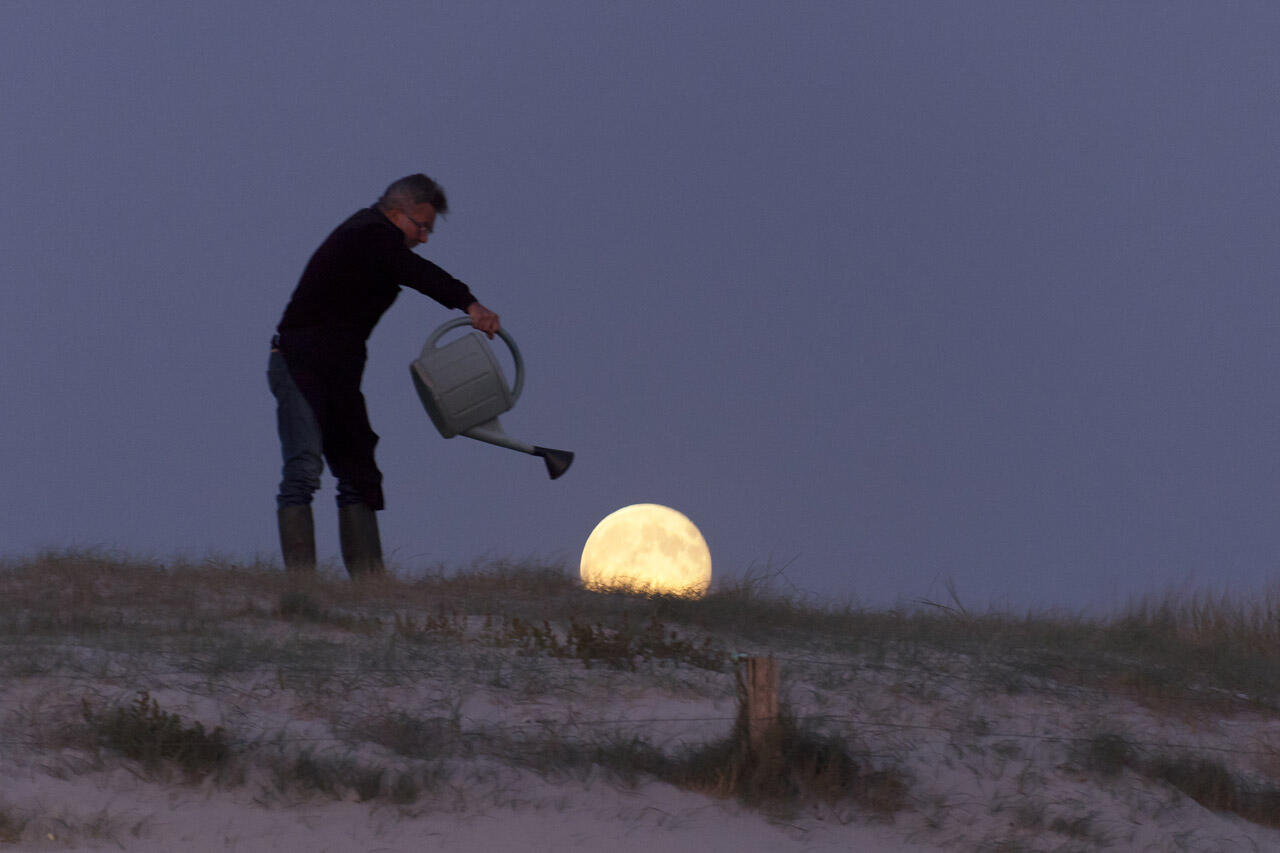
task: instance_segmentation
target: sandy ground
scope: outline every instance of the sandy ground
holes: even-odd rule
[[[582,787],[528,783],[495,802],[442,803],[403,809],[350,802],[311,802],[271,808],[254,803],[249,796],[167,789],[118,773],[73,782],[11,778],[6,784],[6,799],[44,812],[38,837],[10,848],[19,850],[124,849],[135,851],[333,851],[456,851],[466,853],[509,850],[548,851],[574,850],[625,853],[660,850],[670,853],[757,850],[931,850],[935,847],[908,845],[892,827],[831,826],[813,818],[789,824],[774,823],[734,805],[685,793],[663,784],[649,784],[627,792],[605,785]]]
[[[540,765],[503,753],[528,747],[640,737],[667,753],[728,736],[737,708],[733,673],[683,664],[643,662],[633,671],[528,653],[493,641],[492,628],[473,618],[448,637],[404,643],[390,631],[281,621],[264,602],[239,602],[195,633],[175,615],[172,633],[142,634],[125,618],[86,638],[68,630],[6,639],[7,676],[0,678],[0,849],[171,851],[582,851],[690,853],[725,851],[1280,851],[1280,831],[1205,808],[1170,786],[1128,769],[1106,776],[1081,765],[1079,745],[1098,732],[1121,732],[1144,754],[1210,756],[1244,779],[1280,779],[1280,716],[1192,703],[1166,709],[1125,696],[1069,686],[941,652],[855,657],[813,648],[777,648],[785,704],[796,716],[846,744],[865,769],[890,769],[908,783],[901,809],[885,814],[855,802],[802,805],[767,814],[729,799],[672,787],[642,773],[628,780],[589,762]],[[191,782],[170,766],[146,767],[87,739],[83,703],[102,709],[126,706],[142,688],[166,711],[227,732],[237,748],[232,769]],[[329,791],[279,781],[273,760],[302,753],[398,772],[438,773],[402,805],[384,793],[363,801],[352,786]],[[451,732],[447,754],[414,756],[366,733],[389,719],[410,719]]]
[[[595,851],[793,851],[1032,850],[1280,850],[1280,833],[1232,816],[1212,813],[1174,791],[1128,774],[1101,781],[1069,765],[1057,736],[1071,730],[1079,716],[1119,722],[1155,741],[1188,740],[1209,748],[1239,747],[1247,760],[1262,760],[1259,744],[1280,742],[1280,722],[1267,719],[1164,721],[1136,706],[1105,705],[1086,697],[1046,702],[1042,697],[989,700],[953,695],[948,702],[902,702],[888,690],[881,697],[863,696],[861,735],[901,757],[914,780],[908,808],[888,818],[853,809],[810,806],[784,818],[649,780],[629,787],[601,772],[556,779],[487,759],[473,760],[445,786],[404,807],[381,801],[358,802],[354,794],[274,793],[260,769],[235,783],[185,783],[173,773],[149,773],[132,763],[77,749],[7,749],[0,770],[0,807],[27,821],[15,850],[111,849],[137,851]],[[578,703],[499,705],[490,697],[471,697],[468,713],[560,720],[567,725],[585,721],[584,709],[594,708],[598,719],[617,720],[622,705],[638,720],[691,720],[664,724],[666,744],[678,740],[681,728],[701,736],[722,725],[725,701],[659,698],[653,690],[621,690],[628,678],[581,670]],[[157,693],[157,701],[214,724],[246,723],[244,696],[270,697],[249,715],[269,727],[290,714],[279,695],[247,682],[236,693],[235,720],[217,698],[174,689]],[[10,717],[10,733],[32,716],[68,720],[66,690],[37,680],[7,686],[4,707],[23,711]],[[592,702],[594,675],[613,681],[614,701]],[[876,723],[875,702],[886,702],[892,716]],[[298,738],[316,730],[304,724],[292,730]],[[982,725],[972,724],[980,707]]]
[[[27,821],[13,850],[122,849],[133,851],[461,851],[663,851],[698,853],[751,850],[933,850],[933,846],[906,843],[899,828],[883,820],[867,820],[851,810],[809,808],[807,814],[768,817],[730,800],[697,794],[649,780],[630,787],[602,772],[559,781],[486,758],[469,763],[446,787],[405,806],[311,793],[280,793],[260,769],[230,785],[209,780],[191,785],[172,770],[148,771],[129,761],[102,759],[102,753],[78,749],[19,749],[8,744],[0,768],[0,808]],[[466,711],[489,719],[513,714],[522,721],[584,721],[583,706],[591,703],[598,716],[616,721],[622,707],[635,719],[662,720],[668,743],[683,739],[677,731],[708,735],[723,727],[731,703],[671,700],[646,689],[617,700],[590,703],[592,672],[580,672],[582,702],[556,707],[542,700],[517,707],[473,696]],[[3,696],[15,724],[43,717],[72,724],[72,698],[57,680],[33,679],[9,685]],[[288,709],[259,683],[246,682],[220,692],[235,698],[235,716],[245,728],[244,696],[271,696],[250,714],[258,725],[284,725],[296,711],[291,737],[329,743],[303,712]],[[155,700],[193,720],[202,714],[210,725],[231,723],[222,701],[171,687],[154,692]],[[431,699],[408,689],[394,697],[410,706]],[[48,724],[30,724],[46,740],[57,741]],[[338,753],[375,760],[370,751],[343,748]],[[600,672],[601,680],[617,682],[616,674]]]

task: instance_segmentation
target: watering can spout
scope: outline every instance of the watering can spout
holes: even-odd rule
[[[575,457],[572,452],[534,446],[506,434],[497,417],[459,433],[463,436],[543,458],[550,478],[556,479],[566,472]]]
[[[542,457],[546,465],[549,475],[552,480],[556,479],[567,471],[573,460],[574,456],[573,452],[539,447],[535,447],[535,455]]]

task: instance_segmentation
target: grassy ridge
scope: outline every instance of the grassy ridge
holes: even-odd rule
[[[596,636],[596,645],[643,626],[670,624],[746,647],[776,647],[816,654],[852,654],[871,661],[917,658],[930,650],[963,655],[1015,692],[1020,682],[1046,678],[1060,684],[1130,692],[1145,701],[1276,710],[1280,701],[1280,604],[1273,595],[1245,602],[1192,594],[1136,602],[1109,618],[1062,615],[975,614],[958,607],[875,610],[818,607],[774,594],[755,581],[719,587],[702,599],[588,593],[562,567],[497,563],[450,576],[436,575],[403,583],[394,579],[354,585],[339,577],[319,577],[299,582],[267,567],[222,562],[165,564],[62,553],[8,564],[0,572],[0,639],[13,651],[0,662],[0,671],[13,675],[40,669],[39,654],[20,651],[40,637],[96,637],[107,647],[141,648],[154,638],[173,653],[194,655],[183,664],[199,671],[225,670],[265,659],[286,663],[307,644],[296,636],[261,644],[225,627],[238,619],[281,617],[356,632],[390,631],[401,619],[400,636],[410,636],[412,619],[421,619],[419,634],[458,635],[464,617],[503,618],[533,634],[549,632],[551,623]]]

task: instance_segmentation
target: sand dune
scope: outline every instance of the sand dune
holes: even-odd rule
[[[551,568],[494,566],[458,577],[352,586],[334,575],[299,585],[263,567],[177,566],[66,555],[12,564],[0,572],[3,654],[0,715],[0,843],[14,850],[121,849],[136,851],[477,851],[1008,850],[1280,850],[1280,813],[1266,818],[1280,765],[1280,722],[1273,683],[1246,689],[1275,653],[1263,649],[1250,676],[1225,652],[1218,673],[1197,666],[1192,643],[1186,670],[1123,647],[1085,647],[1116,625],[945,614],[834,613],[730,589],[698,602],[595,595]],[[738,712],[735,655],[775,655],[781,667],[783,705],[794,728],[828,765],[783,770],[797,785],[783,793],[732,789],[732,766],[717,772],[707,744],[730,747]],[[1169,767],[1196,774],[1222,772],[1235,793],[1215,804]],[[179,746],[162,744],[166,727]]]

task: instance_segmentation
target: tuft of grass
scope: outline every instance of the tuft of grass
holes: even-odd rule
[[[1099,847],[1107,846],[1106,839],[1098,835],[1093,825],[1093,815],[1076,815],[1069,817],[1059,816],[1051,821],[1049,825],[1050,830],[1071,839],[1083,841],[1091,841],[1097,843]]]
[[[366,719],[351,727],[350,735],[359,740],[377,744],[408,758],[423,759],[436,759],[460,753],[463,742],[460,721],[456,716],[451,718],[441,717],[420,718],[401,712],[396,712],[387,715]]]
[[[1205,807],[1215,811],[1233,813],[1257,824],[1280,828],[1280,789],[1273,785],[1247,784],[1216,759],[1183,756],[1177,758],[1161,757],[1148,762],[1144,769],[1149,777],[1165,782]]]
[[[680,637],[678,631],[669,629],[654,614],[642,629],[635,629],[625,611],[618,628],[610,628],[601,623],[592,624],[571,619],[563,642],[545,619],[540,627],[516,617],[505,619],[495,641],[501,646],[512,646],[527,654],[545,653],[552,657],[578,659],[589,669],[596,661],[615,669],[636,671],[639,663],[680,663],[716,672],[723,671],[729,656],[708,637],[699,644]]]
[[[276,610],[276,614],[282,619],[318,622],[323,620],[327,612],[316,600],[311,594],[301,590],[287,590],[280,595]]]
[[[1280,826],[1280,788],[1273,785],[1247,785],[1220,760],[1190,755],[1158,755],[1145,759],[1125,735],[1105,731],[1090,738],[1075,750],[1074,759],[1087,770],[1106,777],[1114,777],[1127,768],[1146,777],[1169,785],[1203,806],[1214,811],[1232,813],[1258,824],[1275,827]]]
[[[645,776],[669,780],[671,761],[662,751],[638,735],[609,734],[592,740],[577,740],[564,737],[559,732],[549,731],[541,737],[500,739],[489,745],[494,754],[545,777],[565,777],[585,778],[598,768],[618,782],[633,788]]]
[[[1184,757],[1158,757],[1147,763],[1144,769],[1148,776],[1166,783],[1179,790],[1200,804],[1214,811],[1241,813],[1243,799],[1241,787],[1233,775],[1221,762],[1200,757]],[[1280,814],[1275,818],[1280,821]]]
[[[413,773],[403,772],[397,774],[394,782],[384,790],[385,795],[391,802],[397,805],[409,805],[417,801],[422,792],[423,785],[419,776]]]
[[[800,727],[791,716],[783,713],[773,734],[758,751],[750,749],[745,723],[740,721],[729,738],[693,749],[673,762],[664,775],[669,781],[690,789],[738,799],[751,807],[786,808],[814,800],[832,804],[847,800],[886,818],[905,808],[910,785],[905,775],[896,769],[870,769],[858,763],[841,740]]]
[[[1137,751],[1125,735],[1113,732],[1102,732],[1092,736],[1076,746],[1073,757],[1084,769],[1107,778],[1113,778],[1119,775],[1124,769],[1135,765],[1137,761]]]
[[[456,609],[440,604],[436,615],[426,614],[420,621],[410,614],[394,613],[394,632],[397,636],[416,642],[438,641],[442,639],[460,640],[466,635],[463,615]]]
[[[278,617],[287,621],[306,622],[338,628],[344,630],[369,634],[377,633],[382,627],[381,621],[374,617],[346,614],[323,607],[312,594],[302,590],[292,589],[281,593],[275,612]]]
[[[15,844],[20,842],[23,833],[28,823],[27,819],[16,814],[6,807],[0,807],[0,844]]]
[[[290,758],[275,762],[272,768],[273,784],[278,791],[285,793],[297,790],[323,793],[335,799],[341,799],[353,792],[361,803],[372,800],[383,794],[383,783],[388,771],[382,767],[361,764],[349,758],[341,757],[319,756],[309,751],[304,751]],[[417,798],[419,788],[410,775],[401,774],[387,790],[397,802],[411,802]]]
[[[231,756],[232,751],[220,726],[210,732],[199,722],[187,726],[178,714],[163,711],[147,691],[140,691],[133,703],[106,711],[95,711],[86,698],[82,703],[82,716],[100,744],[113,749],[153,769],[165,760],[174,762],[191,778],[199,778],[224,765]]]

